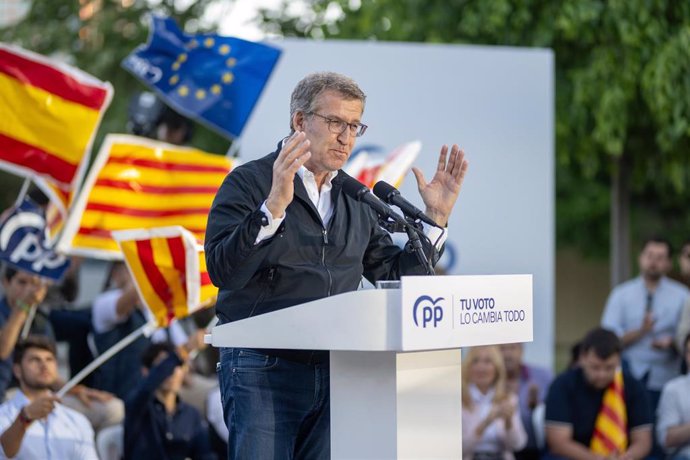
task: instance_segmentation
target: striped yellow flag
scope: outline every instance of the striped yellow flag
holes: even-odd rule
[[[120,250],[110,234],[114,231],[132,229],[144,229],[179,225],[190,231],[198,240],[203,241],[208,213],[216,192],[226,175],[233,168],[233,161],[225,156],[211,154],[191,148],[177,146],[134,136],[120,135],[107,135],[67,221],[58,246],[59,250],[96,258],[116,259],[121,257]]]
[[[88,153],[101,118],[111,99],[113,90],[109,83],[105,83],[75,68],[52,61],[44,57],[16,47],[0,43],[0,148],[0,168],[22,175],[44,180],[56,186],[66,195],[78,188],[88,163]]]
[[[590,450],[595,453],[608,457],[608,456],[621,454],[626,451],[628,443],[627,430],[627,412],[625,404],[623,378],[622,370],[618,369],[612,382],[606,390],[603,397],[602,404],[596,419],[595,424],[594,433],[590,445]]]
[[[127,266],[133,278],[140,296],[146,306],[152,313],[160,327],[167,327],[173,319],[181,319],[200,309],[214,304],[218,290],[212,285],[206,267],[203,247],[199,245],[192,234],[179,226],[145,230],[113,231],[113,235],[122,251]]]

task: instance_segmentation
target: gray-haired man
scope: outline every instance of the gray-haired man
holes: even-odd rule
[[[341,169],[351,154],[355,141],[368,128],[361,122],[366,96],[353,80],[342,75],[328,72],[307,75],[293,90],[290,109],[290,136],[279,143],[276,152],[236,168],[226,179],[218,192],[209,215],[205,246],[208,270],[212,280],[220,289],[216,308],[221,324],[285,308],[309,301],[357,289],[363,275],[372,282],[382,279],[397,279],[403,274],[425,274],[414,255],[398,248],[380,226],[373,210],[342,192],[342,183],[348,177]],[[221,349],[220,380],[226,422],[230,428],[229,458],[330,458],[329,397],[329,364],[327,351],[246,349]],[[455,145],[449,150],[445,145],[441,150],[438,167],[432,181],[427,184],[420,170],[414,170],[427,215],[443,226],[447,223],[467,170],[464,153]],[[431,227],[426,234],[435,242],[437,235]]]

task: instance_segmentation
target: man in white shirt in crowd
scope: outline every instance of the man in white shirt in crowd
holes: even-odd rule
[[[33,459],[39,460],[86,459],[98,459],[94,442],[94,431],[85,416],[61,404],[59,398],[52,393],[51,389],[58,379],[58,372],[55,345],[49,338],[38,336],[30,336],[15,347],[13,371],[20,385],[20,390],[10,399],[0,406],[0,458]]]

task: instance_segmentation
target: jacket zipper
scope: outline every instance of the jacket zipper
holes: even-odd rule
[[[328,234],[327,229],[323,228],[322,230],[323,240],[324,245],[322,247],[322,263],[326,272],[328,276],[328,283],[327,296],[331,296],[332,284],[332,276],[326,264],[325,255],[326,247],[328,244]]]

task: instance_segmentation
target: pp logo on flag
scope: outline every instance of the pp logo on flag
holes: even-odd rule
[[[3,223],[0,229],[0,258],[23,270],[31,272],[44,277],[56,280],[60,279],[69,265],[69,259],[45,247],[45,220],[38,209],[32,202],[25,200]]]

